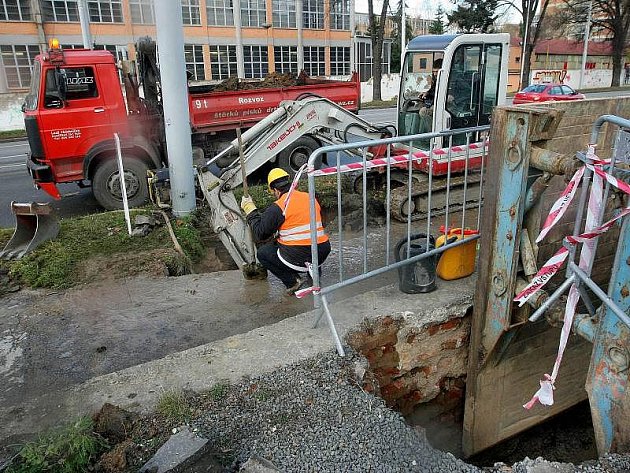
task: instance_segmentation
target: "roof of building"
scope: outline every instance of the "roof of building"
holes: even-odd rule
[[[535,54],[551,54],[574,55],[580,55],[583,53],[584,43],[583,41],[576,41],[560,38],[561,39],[539,40],[535,47]],[[608,41],[589,41],[588,46],[588,55],[593,56],[607,56],[612,55],[612,44]]]

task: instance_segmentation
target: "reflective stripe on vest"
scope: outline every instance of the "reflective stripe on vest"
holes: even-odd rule
[[[278,243],[286,245],[307,246],[311,245],[310,220],[310,203],[308,193],[295,190],[291,195],[288,205],[286,203],[288,193],[283,194],[276,203],[283,211],[285,216],[285,220],[279,229],[279,234]],[[328,241],[328,237],[325,233],[321,220],[321,213],[319,204],[315,202],[317,233],[317,244]]]

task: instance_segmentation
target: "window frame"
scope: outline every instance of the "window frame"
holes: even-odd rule
[[[88,0],[88,11],[89,21],[93,23],[104,24],[117,24],[124,23],[124,18],[122,0]],[[104,20],[104,16],[106,19],[108,13],[112,20]]]
[[[234,0],[206,0],[206,10],[208,26],[234,26],[234,17],[233,10]],[[216,21],[219,16],[219,12],[223,17],[223,23]],[[220,3],[223,5],[218,5]]]
[[[324,30],[324,0],[296,0],[303,2],[303,11],[302,9],[303,25],[303,29],[309,29]]]
[[[131,14],[131,24],[141,24],[152,25],[156,24],[155,17],[155,4],[154,0],[129,0],[129,6]],[[148,15],[150,15],[150,21],[146,17],[147,15],[146,10],[148,6]],[[134,16],[140,16],[138,18],[134,18]],[[135,6],[136,12],[133,11]],[[137,15],[133,14],[137,12]]]
[[[11,0],[2,0],[2,3],[0,3],[0,21],[14,22],[18,22],[32,21],[33,19],[31,4],[30,0],[13,0],[15,3],[14,7],[16,8],[17,18],[9,18],[9,12],[7,2]],[[26,13],[23,11],[26,10]]]
[[[345,76],[351,74],[350,65],[350,47],[342,46],[330,46],[330,74],[333,76]],[[338,57],[341,51],[341,59]]]
[[[298,51],[297,46],[274,46],[274,57],[275,71],[279,73],[293,73],[297,74],[299,72],[298,65]],[[291,59],[295,56],[295,60]]]
[[[243,54],[244,76],[246,78],[262,78],[269,72],[268,49],[267,45],[243,45]],[[254,53],[255,49],[257,49],[259,53],[259,57],[257,58]]]
[[[350,9],[349,0],[330,0],[330,29],[338,31],[350,31]],[[335,8],[338,5],[342,6],[339,9]],[[339,22],[341,25],[339,28]]]
[[[272,23],[275,28],[293,29],[297,28],[297,17],[295,0],[272,0]]]
[[[42,7],[42,12],[44,21],[62,23],[79,22],[78,4],[77,0],[44,0]],[[63,10],[60,16],[58,14],[59,10]],[[65,16],[65,19],[60,19],[61,15]]]
[[[325,46],[303,46],[304,64],[304,69],[309,76],[314,77],[321,76],[325,76]],[[317,60],[313,60],[313,53],[315,52],[317,56]],[[317,73],[313,73],[315,66]]]
[[[25,89],[30,88],[32,77],[34,60],[35,56],[41,53],[39,45],[25,44],[12,44],[8,45],[2,44],[0,47],[0,54],[5,75],[6,84],[8,89]],[[27,64],[19,64],[16,49],[19,47],[25,50],[18,55],[26,55]],[[12,63],[5,61],[8,52],[4,48],[10,48]],[[17,83],[13,82],[12,78],[6,73],[13,70]]]
[[[183,26],[201,26],[201,13],[200,4],[199,0],[181,0],[182,16]]]
[[[237,57],[237,49],[236,45],[213,45],[209,47],[210,49],[210,64],[211,80],[223,80],[233,76],[237,76],[238,72]],[[223,73],[223,68],[227,68],[227,74]],[[216,57],[217,61],[212,59]]]

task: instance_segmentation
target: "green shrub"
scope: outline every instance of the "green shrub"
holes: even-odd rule
[[[93,424],[90,418],[85,417],[60,430],[41,437],[38,441],[30,443],[24,446],[11,466],[7,469],[7,473],[36,473],[43,472],[66,473],[78,473],[88,471],[88,466],[96,460],[98,456],[107,446],[104,440],[93,433]]]
[[[181,392],[169,391],[163,394],[159,399],[157,403],[156,410],[157,412],[169,420],[177,423],[188,421],[192,416],[192,410],[185,395]]]

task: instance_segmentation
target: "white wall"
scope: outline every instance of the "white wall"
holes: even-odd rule
[[[400,83],[400,75],[396,73],[394,74],[383,74],[381,82],[381,98],[385,101],[390,100],[398,96]],[[371,78],[366,82],[361,82],[361,103],[367,103],[373,101],[373,80]]]
[[[578,90],[580,83],[580,78],[581,70],[568,70],[564,71],[558,70],[533,70],[530,83],[545,82],[556,82],[564,76],[563,82],[573,88]],[[585,71],[582,89],[599,88],[609,88],[612,81],[612,70],[595,69]],[[623,84],[623,76],[620,83]],[[566,77],[564,75],[566,71]]]
[[[0,131],[11,131],[25,128],[23,115],[21,111],[21,107],[26,94],[8,93],[0,94]]]

